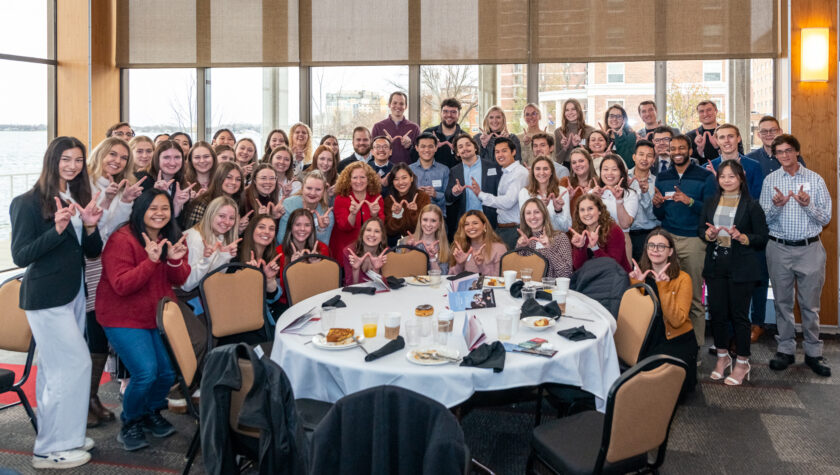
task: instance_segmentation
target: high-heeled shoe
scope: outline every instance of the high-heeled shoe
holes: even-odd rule
[[[731,373],[723,382],[727,385],[731,385],[736,386],[742,384],[745,378],[748,382],[750,379],[750,374],[751,368],[749,360],[745,360],[738,358],[736,360],[736,364],[746,365],[748,369],[740,381],[732,377]]]
[[[722,374],[715,370],[711,371],[710,378],[713,380],[719,380],[724,379],[725,367]],[[731,356],[727,353],[722,355],[718,353],[718,360],[725,358],[729,360],[726,366],[730,367],[729,368],[731,373],[733,365]]]

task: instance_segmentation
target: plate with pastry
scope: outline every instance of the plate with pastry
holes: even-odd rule
[[[554,319],[542,316],[530,316],[520,319],[520,322],[525,326],[538,331],[544,331],[555,326],[556,321]]]
[[[405,277],[406,284],[417,286],[429,286],[431,283],[430,277],[427,275],[418,275],[414,276],[409,276]]]
[[[407,361],[420,365],[441,365],[451,363],[457,363],[461,361],[460,355],[458,351],[453,349],[427,348],[412,350],[406,352]]]
[[[495,288],[504,288],[505,284],[504,279],[500,277],[485,277],[483,282],[484,287]]]
[[[357,347],[358,343],[364,341],[364,336],[360,334],[357,338],[358,342],[354,339],[355,333],[354,329],[340,328],[331,328],[326,335],[320,334],[313,336],[312,341],[313,346],[327,350],[342,350]]]

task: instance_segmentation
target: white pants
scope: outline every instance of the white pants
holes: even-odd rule
[[[85,321],[85,304],[84,287],[80,287],[78,294],[72,301],[62,306],[25,312],[38,350],[36,391],[38,430],[33,452],[40,455],[83,447],[84,442],[89,401],[91,366],[90,354],[84,337]]]

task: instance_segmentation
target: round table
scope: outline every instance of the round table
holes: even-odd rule
[[[291,382],[296,398],[306,398],[334,402],[346,395],[379,385],[395,385],[421,393],[451,408],[467,400],[475,391],[488,391],[538,385],[542,383],[560,383],[577,386],[593,394],[598,407],[602,408],[609,389],[620,373],[613,337],[616,321],[603,306],[582,294],[570,291],[567,300],[567,314],[593,321],[561,317],[552,330],[538,331],[518,324],[510,342],[519,343],[537,337],[548,340],[558,352],[551,358],[519,353],[507,352],[503,371],[495,374],[492,369],[459,366],[455,364],[424,366],[409,362],[405,355],[411,348],[406,348],[371,362],[365,362],[363,349],[325,350],[308,343],[312,335],[321,331],[319,322],[313,322],[301,331],[309,336],[280,332],[291,322],[339,293],[348,307],[338,309],[335,327],[353,328],[358,336],[362,334],[361,313],[398,311],[402,313],[401,335],[405,335],[406,318],[414,318],[414,307],[421,304],[433,304],[436,313],[448,307],[446,279],[439,288],[409,286],[373,295],[351,294],[337,289],[314,296],[290,307],[279,319],[271,359],[283,368]],[[476,315],[482,324],[489,344],[497,339],[495,316],[507,305],[521,306],[522,298],[512,298],[506,290],[497,288],[494,292],[497,308],[468,310],[468,315]],[[449,339],[449,347],[458,350],[462,356],[467,353],[462,331],[465,312],[455,312],[454,330]],[[557,335],[556,331],[581,325],[594,334],[597,338],[574,342]],[[365,340],[363,344],[368,351],[374,351],[389,341],[384,338],[384,318],[380,316],[378,337]]]

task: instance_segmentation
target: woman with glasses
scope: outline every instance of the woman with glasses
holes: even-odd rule
[[[604,130],[609,136],[610,140],[613,144],[613,152],[619,155],[624,161],[628,169],[634,167],[633,157],[636,139],[636,135],[633,130],[627,123],[628,119],[627,114],[622,106],[615,104],[606,111],[604,120],[608,127]]]
[[[540,133],[546,132],[539,127],[541,116],[541,112],[538,105],[533,103],[528,103],[523,110],[523,117],[526,127],[524,131],[516,135],[522,146],[522,164],[530,167],[535,158],[531,144],[531,140],[534,135]]]

